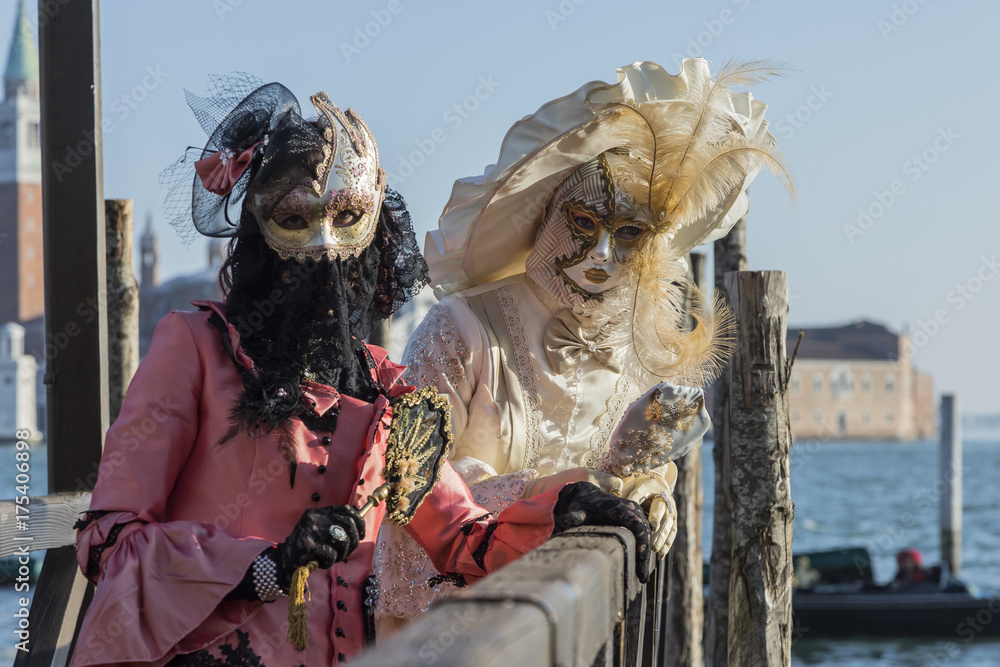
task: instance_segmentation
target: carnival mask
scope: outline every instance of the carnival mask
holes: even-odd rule
[[[323,158],[316,167],[314,177],[301,178],[298,183],[291,183],[288,176],[273,179],[254,192],[253,209],[266,242],[283,259],[318,260],[324,256],[331,260],[357,256],[370,244],[375,232],[385,191],[385,176],[379,165],[377,148],[373,137],[362,119],[350,109],[345,113],[331,103],[324,92],[310,98],[320,114],[318,124],[323,136]]]
[[[539,281],[538,272],[531,269],[541,258],[570,290],[585,298],[608,291],[622,284],[626,278],[629,259],[634,255],[650,228],[650,213],[638,196],[641,191],[622,169],[629,158],[609,152],[594,158],[577,169],[558,186],[551,199],[535,247],[527,264],[532,277]]]

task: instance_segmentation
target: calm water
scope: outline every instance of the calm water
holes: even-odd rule
[[[895,573],[894,553],[907,545],[921,549],[927,562],[938,561],[938,508],[933,489],[938,475],[936,442],[878,444],[862,443],[803,443],[796,444],[792,453],[792,495],[795,502],[794,541],[796,552],[863,545],[872,552],[876,578],[884,582]],[[1000,666],[1000,641],[977,640],[965,644],[959,636],[928,641],[898,640],[831,641],[801,638],[794,643],[792,665],[838,666],[987,667]],[[973,440],[964,442],[964,496],[963,577],[982,587],[1000,589],[1000,497],[996,492],[1000,475],[1000,438],[992,440]],[[17,596],[11,587],[0,588],[0,665],[12,664],[14,655],[13,615]],[[12,498],[14,451],[11,445],[0,445],[0,497]],[[43,447],[32,448],[32,494],[44,494],[46,461]],[[710,549],[712,461],[710,447],[704,451],[706,490],[706,549]]]
[[[854,546],[867,547],[872,555],[876,581],[886,582],[894,576],[896,568],[894,555],[899,549],[912,546],[923,552],[926,564],[939,561],[938,505],[934,487],[938,479],[938,443],[829,443],[797,442],[792,451],[792,497],[795,504],[793,539],[795,552]],[[943,638],[926,641],[896,639],[848,641],[801,638],[793,644],[792,665],[840,666],[993,667],[1000,665],[1000,640],[978,639],[968,643],[956,635],[953,639]],[[1000,439],[964,442],[964,465],[962,577],[984,588],[1000,589],[1000,499],[996,491],[1000,473]],[[705,513],[706,557],[710,550],[712,465],[710,447],[704,451],[706,491]]]
[[[15,644],[20,640],[13,634],[18,625],[13,615],[19,608],[18,599],[24,596],[33,597],[36,582],[32,578],[29,591],[23,592],[15,592],[13,583],[0,586],[0,665],[12,665],[16,653]],[[45,495],[47,491],[47,449],[42,445],[35,444],[28,450],[30,455],[29,464],[29,496]],[[15,477],[17,473],[15,457],[16,449],[14,443],[0,444],[0,499],[11,499],[15,497]],[[32,554],[40,562],[45,553]]]

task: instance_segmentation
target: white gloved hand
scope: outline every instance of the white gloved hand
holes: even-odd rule
[[[621,497],[623,483],[621,479],[613,475],[599,471],[585,468],[572,468],[537,479],[527,488],[523,498],[531,498],[557,486],[578,482],[590,482],[604,491]]]
[[[653,497],[647,514],[653,535],[652,549],[660,560],[665,556],[672,545],[677,533],[677,511],[675,502],[672,495],[668,493],[664,493],[660,496]]]
[[[666,554],[673,542],[677,531],[677,509],[672,494],[672,489],[677,477],[677,467],[672,462],[643,475],[634,476],[625,480],[622,489],[623,496],[640,504],[647,511],[647,515],[653,535],[653,549],[660,559]]]

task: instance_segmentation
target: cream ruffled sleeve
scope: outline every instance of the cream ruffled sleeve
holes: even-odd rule
[[[418,387],[433,386],[450,399],[456,446],[451,455],[455,469],[470,488],[475,502],[487,512],[499,512],[517,501],[537,475],[533,469],[497,476],[501,453],[508,448],[501,439],[511,437],[500,425],[509,421],[501,416],[508,405],[507,397],[497,390],[497,364],[486,329],[461,296],[453,295],[433,306],[409,340],[402,361],[407,367],[403,380]],[[379,593],[375,613],[380,623],[388,617],[409,618],[429,608],[434,601],[448,595],[456,586],[446,578],[440,576],[427,556],[404,530],[387,523],[380,529],[374,564]]]
[[[498,452],[507,451],[500,439],[510,437],[500,425],[508,421],[501,415],[508,401],[496,382],[498,360],[494,359],[489,337],[483,325],[462,296],[455,295],[446,298],[431,308],[408,342],[402,362],[407,366],[403,380],[418,387],[433,386],[450,400],[452,408],[452,424],[455,437],[455,449],[449,453],[460,472],[465,465],[474,465],[495,475],[498,464]]]

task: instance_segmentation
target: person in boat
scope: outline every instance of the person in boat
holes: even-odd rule
[[[221,273],[225,302],[194,302],[194,312],[173,312],[161,319],[118,418],[108,432],[90,510],[78,524],[77,562],[96,588],[75,648],[72,665],[327,665],[346,662],[371,640],[369,577],[377,532],[387,510],[383,503],[362,517],[357,509],[380,483],[396,400],[414,388],[400,381],[404,368],[362,339],[426,283],[426,273],[402,198],[387,188],[374,139],[358,113],[340,110],[323,92],[311,97],[318,117],[304,120],[296,98],[282,85],[220,76],[208,97],[187,95],[193,110],[210,137],[206,147],[166,172],[181,229],[232,239]],[[455,580],[473,581],[540,544],[555,532],[584,523],[623,525],[636,534],[639,574],[647,574],[652,536],[640,506],[583,483],[556,486],[495,516],[478,506],[460,476],[445,462],[439,477],[406,526],[442,573]],[[286,640],[289,587],[294,570],[312,561],[320,567],[310,578],[311,597],[306,650],[298,650]]]
[[[698,244],[721,237],[749,210],[746,188],[763,165],[780,168],[764,116],[765,105],[729,89],[766,73],[754,67],[730,67],[713,77],[704,59],[686,59],[675,76],[650,61],[619,68],[616,83],[593,82],[546,104],[508,130],[496,164],[479,177],[457,180],[436,231],[429,233],[424,250],[439,303],[432,307],[409,341],[404,356],[407,382],[435,388],[450,399],[456,439],[452,460],[482,506],[495,511],[566,481],[587,480],[645,505],[654,534],[654,550],[662,557],[677,531],[671,489],[677,471],[672,462],[698,443],[709,424],[702,390],[726,358],[726,312],[710,307],[688,281],[685,254]],[[375,568],[381,593],[377,613],[380,630],[392,628],[426,610],[455,587],[434,577],[435,569],[403,531],[385,525],[379,539]],[[639,457],[617,466],[610,460],[620,446],[638,443]],[[685,300],[693,297],[696,329],[686,330]]]
[[[940,568],[935,568],[937,572],[923,568],[923,557],[921,552],[914,548],[906,548],[896,553],[897,572],[891,583],[892,588],[903,588],[925,583],[936,583],[940,578]]]

